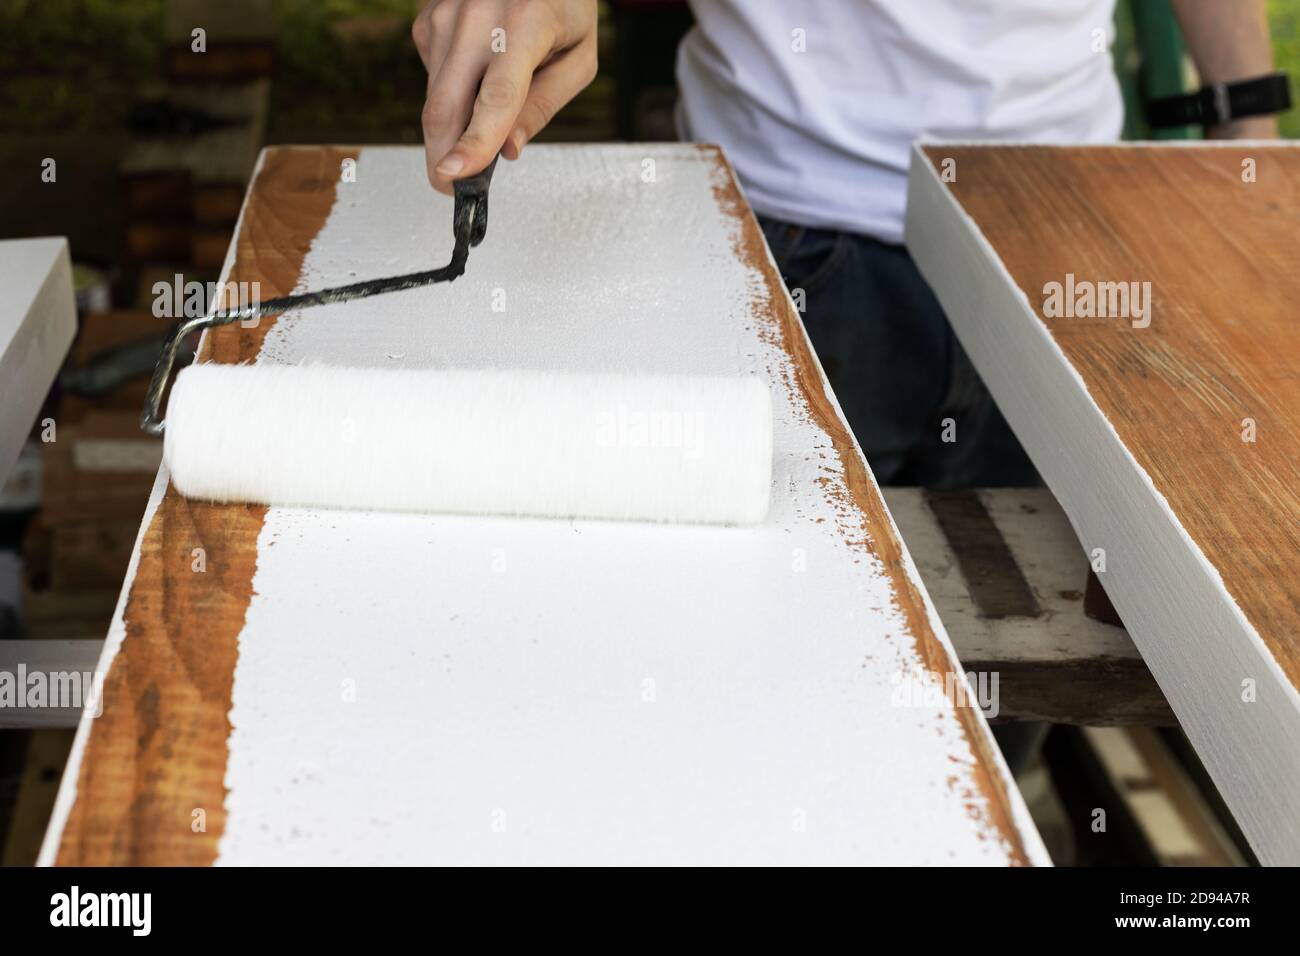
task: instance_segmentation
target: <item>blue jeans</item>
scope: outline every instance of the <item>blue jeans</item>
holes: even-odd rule
[[[802,227],[760,216],[760,224],[788,288],[804,290],[803,321],[830,383],[878,481],[883,485],[915,485],[941,489],[1039,485],[1038,475],[959,344],[935,296],[904,248],[848,233]]]

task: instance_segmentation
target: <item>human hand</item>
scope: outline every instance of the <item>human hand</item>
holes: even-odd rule
[[[429,0],[414,21],[411,34],[429,75],[422,121],[429,181],[439,192],[450,193],[453,180],[476,174],[487,166],[498,152],[510,160],[517,159],[524,146],[597,74],[597,0]]]

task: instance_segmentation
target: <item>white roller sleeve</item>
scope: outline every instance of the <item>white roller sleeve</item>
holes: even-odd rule
[[[165,458],[173,483],[185,495],[202,499],[376,510],[447,512],[739,524],[760,523],[768,509],[773,448],[771,399],[766,384],[754,377],[727,378],[546,373],[529,371],[387,370],[302,366],[200,364],[180,371],[172,390],[166,415]]]

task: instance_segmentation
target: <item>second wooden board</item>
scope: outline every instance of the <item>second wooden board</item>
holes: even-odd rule
[[[1300,394],[1300,325],[1295,321],[1300,284],[1300,150],[1293,145],[1224,143],[1181,146],[1055,147],[932,145],[917,148],[912,170],[907,239],[910,250],[939,297],[969,355],[1071,520],[1135,643],[1262,861],[1300,864]]]

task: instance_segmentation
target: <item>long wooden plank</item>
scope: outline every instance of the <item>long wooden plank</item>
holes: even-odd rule
[[[1300,401],[1300,328],[1295,319],[1300,286],[1300,152],[1293,145],[1256,143],[1168,147],[988,147],[933,144],[918,149],[912,168],[908,246],[943,303],[964,345],[1089,549],[1104,551],[1103,583],[1183,725],[1262,861],[1300,863]],[[1086,317],[1088,283],[1134,283],[1151,308],[1116,317]]]
[[[448,285],[282,317],[269,329],[224,328],[205,340],[209,359],[410,367],[533,367],[759,374],[772,385],[777,417],[774,509],[765,526],[738,529],[225,507],[186,502],[160,477],[106,653],[104,717],[84,722],[42,857],[59,863],[466,862],[1046,862],[1045,854],[978,710],[933,693],[958,673],[951,649],[841,415],[724,157],[712,146],[538,147],[494,180],[491,225],[464,278]],[[350,178],[338,175],[348,150],[278,149],[266,152],[245,207],[228,275],[262,282],[262,296],[417,269],[448,257],[450,201],[427,190],[419,149],[364,149]]]

